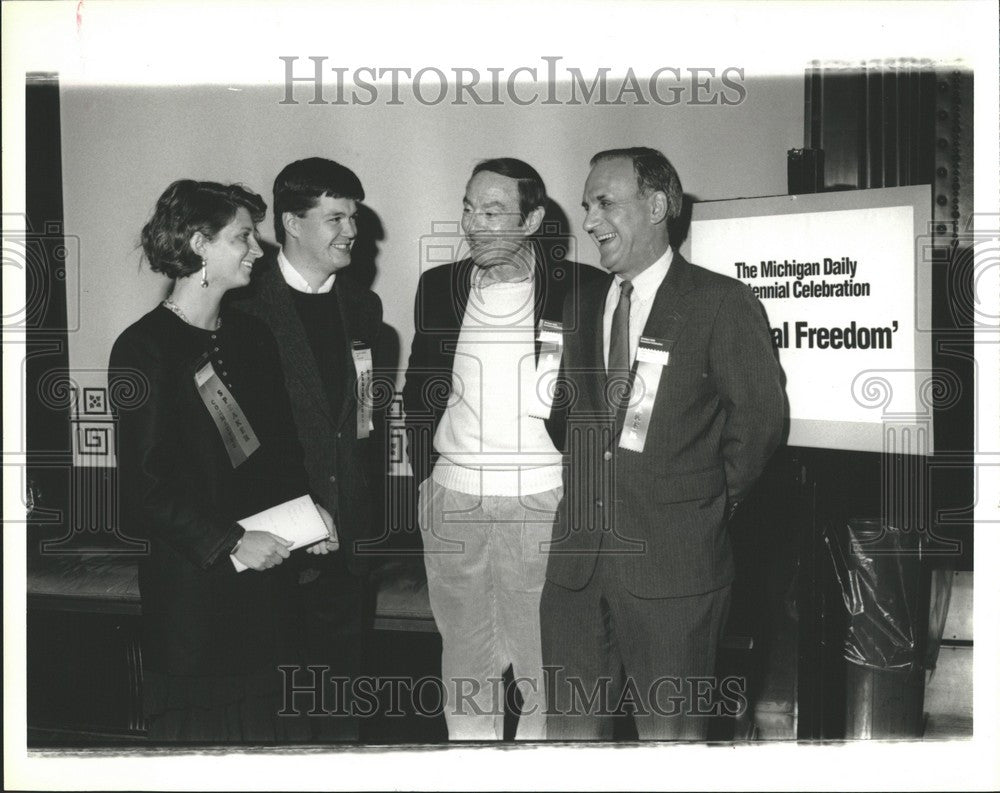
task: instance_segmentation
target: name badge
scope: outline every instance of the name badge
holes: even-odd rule
[[[649,337],[640,337],[636,355],[636,373],[619,443],[620,448],[640,453],[644,450],[651,415],[664,371],[669,362],[669,343]]]
[[[232,394],[218,376],[211,362],[207,362],[197,369],[194,379],[200,395],[214,422],[226,449],[232,465],[234,469],[244,462],[260,447],[260,443],[245,415]]]
[[[373,362],[371,349],[362,341],[354,340],[352,344],[352,354],[356,372],[356,396],[357,400],[356,439],[366,439],[374,429],[372,400]]]
[[[537,339],[540,345],[538,361],[536,367],[536,378],[533,405],[529,412],[529,416],[545,420],[549,418],[557,386],[557,380],[563,353],[563,326],[561,322],[542,320],[540,324]]]

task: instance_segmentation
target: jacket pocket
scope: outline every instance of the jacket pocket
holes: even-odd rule
[[[726,488],[726,479],[724,469],[720,467],[697,472],[673,474],[658,479],[655,485],[655,500],[659,503],[673,503],[703,499],[722,494]]]

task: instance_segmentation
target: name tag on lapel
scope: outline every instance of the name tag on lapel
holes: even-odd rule
[[[356,427],[356,439],[367,439],[374,429],[372,404],[373,390],[372,386],[373,378],[373,365],[372,350],[362,341],[355,339],[352,343],[352,355],[356,372],[356,400],[357,404]]]
[[[636,354],[636,371],[619,443],[620,448],[639,453],[643,452],[647,438],[651,416],[661,382],[669,363],[670,352],[673,342],[649,337],[640,337],[639,344]]]
[[[211,361],[207,361],[196,370],[194,378],[200,396],[210,414],[223,442],[233,467],[237,467],[248,459],[260,446],[259,440],[235,398],[216,373]]]

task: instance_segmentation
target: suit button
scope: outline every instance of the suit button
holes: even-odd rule
[[[331,475],[329,478],[329,480],[331,483],[335,483],[336,481],[336,477],[335,475]]]
[[[613,456],[612,452],[610,451],[605,451],[603,455],[603,459],[606,461],[611,461]]]
[[[595,503],[598,508],[603,508],[604,504],[603,500],[601,499],[597,499],[596,498]]]
[[[339,439],[340,439],[342,434],[339,431],[336,435],[336,438]]]

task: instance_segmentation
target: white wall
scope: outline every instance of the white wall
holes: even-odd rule
[[[281,87],[228,88],[224,85],[180,88],[144,87],[65,88],[61,97],[66,232],[80,237],[80,276],[70,268],[67,286],[71,301],[80,298],[81,329],[70,336],[70,361],[79,385],[102,386],[109,350],[118,333],[161,299],[167,282],[139,266],[138,235],[159,194],[172,180],[182,177],[243,182],[270,201],[273,177],[287,162],[307,156],[328,156],[356,170],[366,188],[368,206],[378,215],[385,229],[374,287],[385,304],[385,321],[399,333],[403,365],[412,336],[412,299],[420,269],[420,239],[431,232],[433,221],[458,221],[464,185],[475,162],[493,156],[518,156],[536,167],[578,234],[582,213],[579,204],[589,156],[604,148],[644,144],[662,149],[678,169],[686,192],[701,200],[785,194],[786,190],[786,150],[803,144],[803,80],[799,78],[746,78],[746,100],[739,106],[566,106],[426,106],[410,101],[401,106],[374,105],[369,107],[307,105],[308,90],[300,91],[300,105],[281,105]],[[576,256],[589,264],[598,261],[589,239],[582,239]],[[261,228],[266,239],[273,239],[270,215]]]

